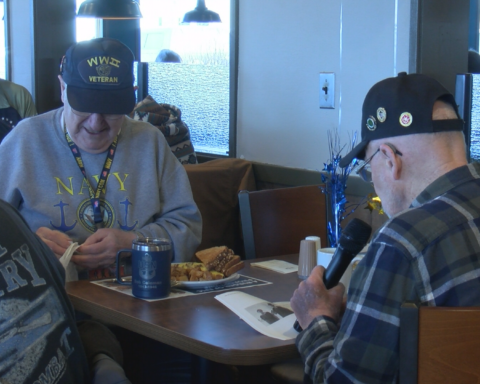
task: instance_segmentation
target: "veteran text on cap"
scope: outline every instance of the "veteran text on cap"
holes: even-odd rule
[[[107,38],[100,38],[74,44],[68,49],[62,63],[62,77],[67,86],[67,95],[68,101],[72,108],[81,112],[108,114],[128,114],[134,109],[135,101],[133,68],[134,56],[130,49],[118,40]]]

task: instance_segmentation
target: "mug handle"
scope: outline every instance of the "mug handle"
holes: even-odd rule
[[[116,271],[115,275],[116,279],[116,282],[122,285],[132,285],[132,282],[127,281],[123,281],[120,276],[120,257],[122,253],[132,253],[132,249],[122,249],[118,251],[116,257]]]

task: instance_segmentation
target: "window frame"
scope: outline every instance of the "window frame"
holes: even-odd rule
[[[237,104],[238,76],[239,38],[239,0],[230,0],[230,30],[229,71],[230,75],[229,80],[229,137],[228,155],[222,155],[196,151],[198,160],[201,162],[216,158],[226,158],[230,157],[235,158],[237,154]],[[103,20],[103,36],[107,36],[118,39],[128,46],[141,61],[141,37],[140,24],[139,20]],[[141,8],[141,0],[138,0],[140,5]]]
[[[231,5],[230,12],[231,23],[230,32],[230,98],[229,103],[230,107],[229,114],[229,120],[230,124],[229,129],[229,152],[228,157],[236,158],[237,152],[237,147],[236,143],[237,139],[237,106],[238,84],[238,68],[239,46],[239,0],[230,0]]]

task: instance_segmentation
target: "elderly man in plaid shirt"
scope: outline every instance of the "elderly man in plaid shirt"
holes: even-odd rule
[[[343,158],[340,165],[347,166],[355,157],[364,161],[357,172],[367,181],[372,182],[390,219],[373,237],[366,255],[357,267],[350,283],[345,311],[342,315],[343,284],[326,291],[323,280],[324,267],[316,267],[309,278],[295,292],[290,302],[303,330],[297,337],[297,346],[305,363],[305,373],[316,383],[395,383],[398,377],[399,351],[400,307],[404,301],[414,301],[429,306],[480,306],[480,165],[467,163],[463,126],[454,98],[443,86],[433,79],[423,75],[400,73],[398,77],[388,78],[374,85],[365,98],[362,114],[362,142]]]

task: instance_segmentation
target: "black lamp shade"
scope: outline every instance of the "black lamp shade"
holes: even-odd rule
[[[184,16],[182,23],[193,23],[191,22],[200,23],[221,22],[220,16],[216,13],[207,9],[205,5],[205,0],[198,0],[196,8],[193,11],[187,12]]]
[[[108,19],[137,19],[142,17],[138,3],[132,0],[86,0],[80,6],[76,17],[86,17]]]

